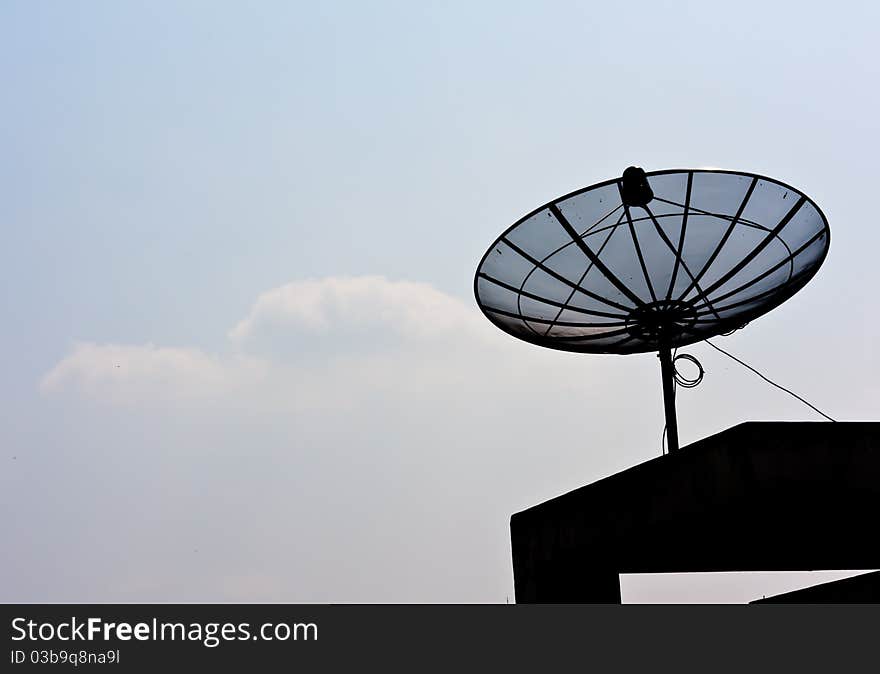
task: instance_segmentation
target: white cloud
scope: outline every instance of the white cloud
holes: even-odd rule
[[[512,339],[501,334],[482,319],[476,308],[422,283],[388,280],[380,276],[334,277],[292,282],[259,295],[247,316],[228,331],[231,349],[213,355],[192,347],[80,343],[44,376],[39,386],[44,394],[73,393],[109,404],[149,404],[198,405],[206,401],[229,400],[246,406],[314,412],[319,409],[342,410],[385,396],[418,396],[427,401],[461,387],[480,388],[481,384],[472,380],[488,367],[494,371],[484,379],[491,381],[505,356],[517,348]]]
[[[39,384],[42,392],[49,394],[71,389],[83,394],[110,402],[131,403],[158,396],[172,402],[212,398],[228,394],[245,382],[257,382],[266,376],[267,364],[255,358],[243,356],[222,359],[192,348],[158,347],[152,344],[134,345],[79,343],[74,346],[73,350],[44,376]]]
[[[258,297],[248,316],[234,326],[228,335],[235,343],[245,343],[266,333],[282,331],[288,334],[305,333],[321,336],[342,333],[371,334],[382,339],[437,340],[464,333],[470,336],[485,334],[474,308],[425,284],[406,281],[391,281],[381,276],[333,277],[292,282],[264,293]]]

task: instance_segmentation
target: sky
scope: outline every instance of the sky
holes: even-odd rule
[[[880,399],[876,304],[880,235],[873,219],[880,110],[879,5],[866,2],[443,2],[142,2],[11,0],[0,5],[0,236],[0,407],[1,601],[513,602],[509,533],[510,514],[659,455],[663,423],[659,371],[655,356],[587,356],[543,350],[508,337],[483,318],[473,299],[473,274],[483,252],[508,225],[544,202],[637,165],[650,169],[710,166],[766,174],[802,189],[824,210],[833,232],[829,256],[813,282],[781,307],[718,343],[841,420],[871,420]],[[702,344],[686,349],[704,363],[705,381],[677,397],[682,445],[747,420],[815,420],[815,413]],[[624,601],[740,601],[842,575],[803,574],[623,579]]]

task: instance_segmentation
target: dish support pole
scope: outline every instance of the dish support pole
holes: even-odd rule
[[[679,443],[675,401],[674,368],[671,349],[661,345],[658,356],[660,360],[666,428],[666,432],[668,451],[671,453],[679,449]]]

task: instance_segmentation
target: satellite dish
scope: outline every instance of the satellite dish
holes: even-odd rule
[[[490,321],[510,335],[537,345],[574,352],[624,354],[658,351],[660,355],[670,451],[678,448],[671,350],[741,327],[787,300],[813,277],[827,255],[831,234],[824,214],[807,195],[777,180],[753,174],[718,170],[682,169],[648,172],[630,166],[621,177],[586,187],[541,206],[508,228],[490,247],[479,264],[474,283],[477,303]]]

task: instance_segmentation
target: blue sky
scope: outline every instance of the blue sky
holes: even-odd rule
[[[3,600],[282,599],[328,601],[502,601],[512,594],[506,520],[512,512],[656,455],[662,422],[656,361],[650,355],[623,359],[541,353],[494,330],[478,313],[470,292],[475,265],[496,234],[540,203],[638,164],[648,169],[712,166],[765,173],[805,190],[829,216],[833,241],[828,259],[813,283],[785,305],[723,343],[841,419],[870,419],[878,403],[875,300],[879,236],[873,220],[880,64],[875,30],[880,14],[875,3],[561,3],[430,3],[12,2],[0,7],[0,80],[3,86],[0,167],[2,309],[0,438],[5,448],[0,493],[8,518],[0,531],[16,554],[0,562]],[[705,384],[679,398],[681,438],[686,443],[746,419],[813,419],[812,413],[704,347],[692,348],[708,370]],[[464,553],[441,573],[436,557],[451,545]],[[619,427],[636,409],[639,417],[623,438]],[[364,559],[358,567],[342,561],[354,549]]]

